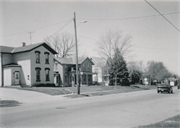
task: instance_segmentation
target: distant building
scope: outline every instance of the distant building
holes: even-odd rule
[[[60,86],[64,87],[71,86],[75,86],[77,84],[76,77],[76,60],[73,58],[65,58],[55,57],[54,60],[54,82],[56,86]],[[91,59],[90,59],[87,57],[80,57],[82,58],[78,58],[78,65],[79,77],[79,81],[82,86],[85,85],[91,85],[93,84],[92,80],[92,76],[97,74],[95,73],[93,73],[92,70],[92,65],[94,65],[94,64]]]
[[[14,47],[0,46],[0,67],[1,65],[0,71],[1,79],[0,77],[1,85],[2,86],[11,86],[15,85],[16,86],[20,85],[22,86],[27,85],[31,86],[34,84],[38,84],[42,83],[45,84],[52,83],[54,82],[53,78],[53,58],[54,54],[57,54],[55,50],[45,43],[41,43],[29,45],[25,46],[27,45],[24,42],[22,47]]]
[[[102,80],[105,85],[108,86],[110,85],[110,73],[109,72],[111,63],[111,59],[109,57],[106,62],[105,63],[105,64],[102,69]]]
[[[102,78],[103,73],[102,75],[103,71],[103,67],[104,67],[106,63],[105,59],[98,57],[91,57],[91,59],[94,64],[92,67],[93,72],[96,72],[97,74],[98,75],[93,75],[93,80],[94,84],[103,82],[103,76]]]

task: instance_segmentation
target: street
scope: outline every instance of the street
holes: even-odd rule
[[[0,108],[0,127],[8,128],[17,127],[56,127],[60,128],[64,127],[68,128],[77,127],[113,127],[123,128],[128,127],[135,127],[141,125],[145,125],[161,121],[170,117],[180,114],[180,96],[179,94],[180,90],[177,90],[177,87],[174,87],[174,94],[163,93],[158,94],[156,90],[151,90],[134,92],[117,94],[107,95],[103,96],[87,97],[74,99],[66,98],[58,99],[46,102],[34,103],[25,103],[20,106]]]

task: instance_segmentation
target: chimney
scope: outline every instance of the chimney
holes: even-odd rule
[[[22,45],[23,47],[27,45],[26,44],[25,42],[22,42]]]

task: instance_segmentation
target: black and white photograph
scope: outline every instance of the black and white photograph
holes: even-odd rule
[[[180,0],[0,0],[0,128],[180,128]]]

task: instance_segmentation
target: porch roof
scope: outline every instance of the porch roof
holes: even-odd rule
[[[70,58],[64,58],[58,57],[54,57],[55,60],[62,64],[68,64],[75,65],[76,63],[76,59]],[[82,64],[86,59],[89,59],[92,64],[94,65],[95,64],[91,61],[92,60],[87,57],[78,57],[78,64]]]
[[[89,75],[98,74],[95,72],[80,72],[80,74],[91,74]],[[76,70],[72,71],[69,73],[74,73],[75,75],[76,71],[74,71]]]
[[[3,68],[10,67],[20,67],[22,66],[15,63],[11,63],[9,64],[3,65]]]

